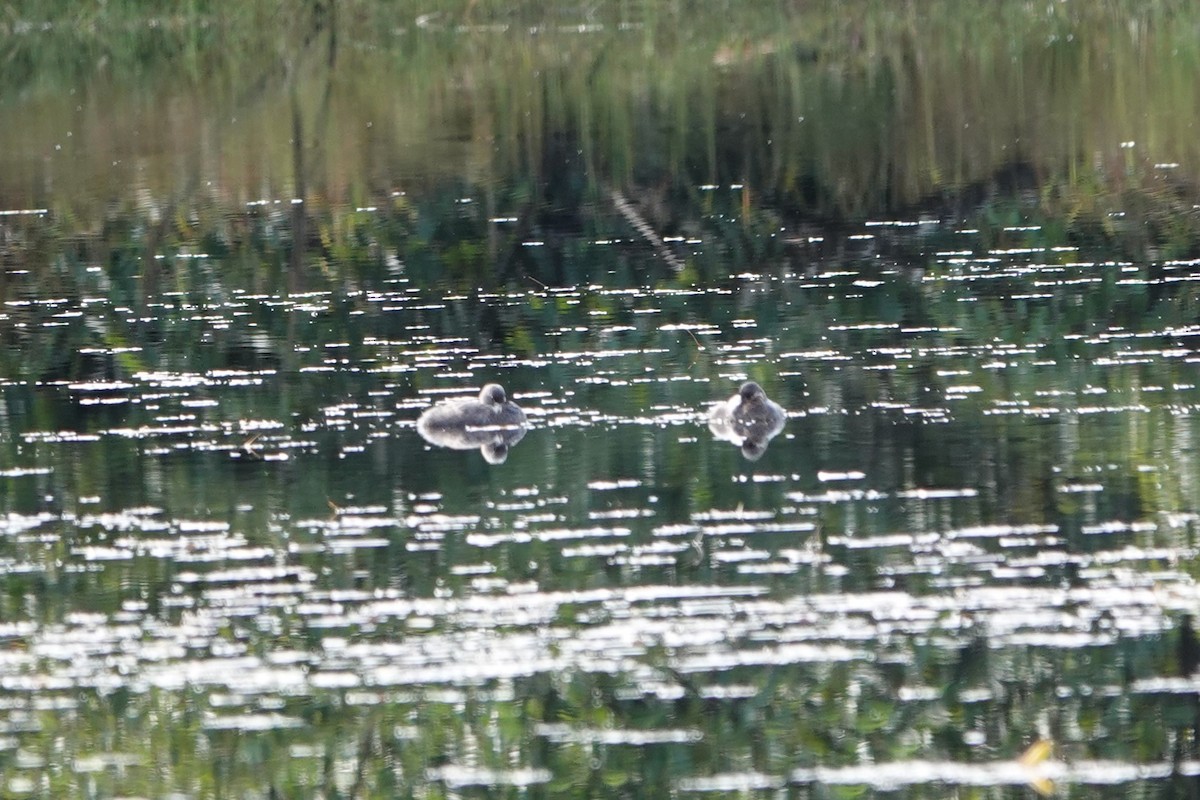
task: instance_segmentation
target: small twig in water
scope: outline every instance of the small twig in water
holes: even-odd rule
[[[261,437],[261,433],[256,433],[244,442],[241,447],[244,452],[253,457],[261,459],[261,456],[258,452],[255,446],[256,441]]]
[[[619,190],[611,190],[610,198],[615,208],[626,220],[655,250],[660,257],[677,273],[681,272],[684,268],[684,264],[667,245],[642,215],[625,197]]]

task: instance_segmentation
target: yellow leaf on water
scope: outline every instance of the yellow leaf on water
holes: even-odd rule
[[[1042,797],[1048,797],[1054,793],[1054,784],[1050,779],[1044,778],[1037,778],[1030,781],[1029,785]]]
[[[1023,753],[1018,757],[1017,761],[1024,766],[1029,767],[1037,765],[1044,761],[1052,754],[1053,748],[1053,744],[1050,740],[1042,739],[1035,742]]]
[[[1053,741],[1041,739],[1032,744],[1017,758],[1017,762],[1025,768],[1031,769],[1046,761],[1051,755],[1053,751]],[[1055,789],[1054,783],[1050,779],[1034,773],[1029,776],[1029,786],[1042,797],[1047,797],[1053,794]]]

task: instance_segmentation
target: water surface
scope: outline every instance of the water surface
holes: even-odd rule
[[[379,27],[373,3],[345,4],[257,34],[208,19],[8,25],[2,47],[30,70],[5,77],[0,102],[18,123],[0,135],[0,777],[6,795],[39,797],[744,796],[1185,796],[1197,776],[1197,412],[1195,154],[1184,111],[1196,65],[1195,13],[1174,7],[1039,10],[1001,2],[990,19],[960,12],[921,18],[865,7],[856,25],[830,10],[765,8],[729,35],[705,11],[689,23],[660,8],[570,9],[544,14],[450,5]],[[530,422],[503,462],[426,443],[414,425],[426,407],[501,382]],[[788,411],[786,425],[756,461],[711,433],[705,413],[750,378]],[[955,42],[990,31],[969,56]]]

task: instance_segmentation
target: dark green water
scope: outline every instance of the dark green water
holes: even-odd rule
[[[518,797],[1197,797],[1200,715],[1198,546],[1200,152],[1194,135],[1200,16],[1186,4],[837,4],[756,8],[632,4],[536,11],[477,3],[403,12],[368,1],[308,5],[280,20],[264,0],[216,17],[200,2],[177,16],[14,7],[0,33],[0,367],[0,795],[49,798]],[[528,414],[529,430],[498,465],[474,451],[430,447],[414,427],[425,407],[498,381]],[[757,461],[711,431],[705,413],[753,378],[789,415]],[[1040,739],[1053,754],[1019,760]]]

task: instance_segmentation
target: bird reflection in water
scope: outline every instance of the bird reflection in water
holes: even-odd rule
[[[526,416],[522,409],[508,399],[504,390],[499,384],[487,384],[475,398],[458,398],[442,401],[423,412],[417,422],[417,432],[428,442],[436,446],[460,450],[479,449],[485,460],[492,464],[500,464],[506,460],[509,449],[523,438],[528,428]]]
[[[709,428],[717,439],[730,442],[740,447],[744,458],[754,461],[762,457],[770,440],[783,429],[787,414],[781,406],[768,398],[760,385],[753,381],[746,381],[737,393],[727,400],[715,403],[711,408],[708,415]]]

